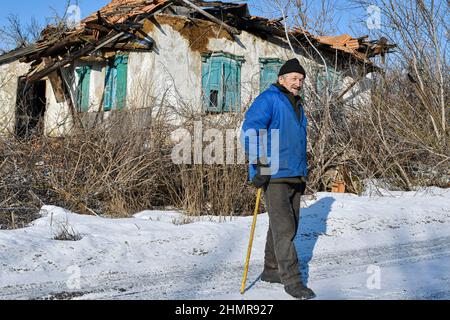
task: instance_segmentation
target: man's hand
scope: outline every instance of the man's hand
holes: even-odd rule
[[[264,187],[269,183],[271,176],[272,175],[262,175],[261,173],[261,169],[263,168],[267,168],[270,166],[264,164],[258,163],[257,166],[257,170],[256,174],[253,178],[252,180],[252,184],[258,189]]]

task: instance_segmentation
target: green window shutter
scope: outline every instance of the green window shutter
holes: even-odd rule
[[[328,73],[324,70],[320,72],[319,73],[317,77],[317,90],[320,95],[325,89],[327,85],[328,87],[328,91],[330,95],[332,95],[338,93],[342,90],[343,82],[343,80],[342,73],[337,71],[333,68],[331,67],[327,67]]]
[[[240,108],[240,97],[241,69],[242,59],[224,53],[211,56],[203,57],[202,62],[202,89],[203,101],[206,111],[219,113],[222,112],[238,111]]]
[[[239,112],[241,111],[241,67],[242,63],[240,62],[238,62],[237,67],[237,71],[236,90],[237,94],[236,103],[236,109],[232,111]]]
[[[209,79],[210,71],[209,73],[210,67],[209,62],[209,58],[205,57],[202,57],[202,68],[201,72],[202,76],[202,91],[201,95],[202,99],[202,103],[205,109],[206,110],[207,110],[209,102],[209,98],[208,94],[210,90],[209,89]]]
[[[323,70],[322,72],[319,72],[317,76],[317,92],[319,95],[322,94],[325,88],[326,84],[326,74]]]
[[[114,64],[107,66],[106,71],[105,82],[104,97],[103,101],[104,111],[116,110],[116,109],[120,110],[124,109],[126,103],[128,63],[128,56],[124,55],[118,55],[115,59]]]
[[[240,62],[230,59],[226,59],[223,63],[224,92],[224,100],[223,111],[229,112],[232,111],[239,111],[240,103],[240,85],[241,81],[240,76]]]
[[[81,112],[87,112],[89,109],[90,101],[89,97],[90,91],[90,82],[91,66],[83,66],[76,69],[78,77],[78,82],[76,92],[77,110]]]
[[[260,60],[260,92],[262,92],[269,88],[271,84],[277,82],[278,76],[279,71],[284,62],[279,59],[264,58]]]
[[[338,93],[342,90],[343,84],[343,77],[341,72],[339,72],[333,68],[331,68],[330,77],[331,78],[330,80],[332,88],[333,93],[337,94]]]
[[[107,66],[106,69],[104,96],[103,101],[104,111],[109,111],[113,109],[114,98],[113,89],[115,88],[116,76],[117,78],[116,68],[113,67],[115,66]]]
[[[222,110],[222,69],[222,60],[209,57],[205,60],[202,67],[202,81],[203,93],[205,109],[210,112],[221,112]]]
[[[116,56],[115,66],[116,64],[116,73],[117,77],[116,88],[116,94],[115,109],[122,110],[124,109],[126,104],[127,84],[127,78],[128,60],[128,56],[124,55]]]

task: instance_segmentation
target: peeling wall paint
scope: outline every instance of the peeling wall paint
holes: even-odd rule
[[[16,61],[11,63],[0,66],[0,134],[13,133],[15,126],[15,113],[18,81],[19,77],[25,75],[28,71],[30,65]]]
[[[72,126],[72,119],[69,107],[66,102],[58,103],[57,101],[49,80],[46,80],[46,110],[44,116],[44,132],[46,135],[54,137],[63,135],[69,132]]]

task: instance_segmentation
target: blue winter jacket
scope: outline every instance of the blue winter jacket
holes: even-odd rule
[[[257,159],[262,159],[266,157],[270,166],[270,173],[272,178],[283,178],[290,177],[307,176],[307,153],[306,149],[307,133],[307,120],[304,113],[303,108],[301,108],[301,116],[299,120],[292,105],[287,96],[283,93],[276,86],[272,85],[269,88],[257,97],[246,113],[241,132],[241,142],[245,149],[246,154],[250,163],[249,174],[249,179],[252,180],[256,173],[256,167]]]

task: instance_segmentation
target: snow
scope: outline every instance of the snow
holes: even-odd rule
[[[247,283],[247,290],[243,296],[239,292],[251,225],[253,217],[188,217],[177,211],[142,211],[127,219],[112,219],[77,214],[58,207],[48,205],[41,208],[41,217],[24,229],[0,231],[0,299],[50,299],[63,295],[77,299],[259,299],[263,300],[292,299],[284,290],[282,285],[265,283],[258,279],[263,266],[265,240],[268,227],[268,214],[258,215]],[[318,193],[315,199],[303,200],[299,231],[295,241],[301,262],[305,282],[317,293],[317,299],[450,299],[450,189],[427,188],[411,192],[386,191],[368,192],[363,196],[348,194]],[[82,236],[80,241],[62,241],[53,239],[64,227]]]

